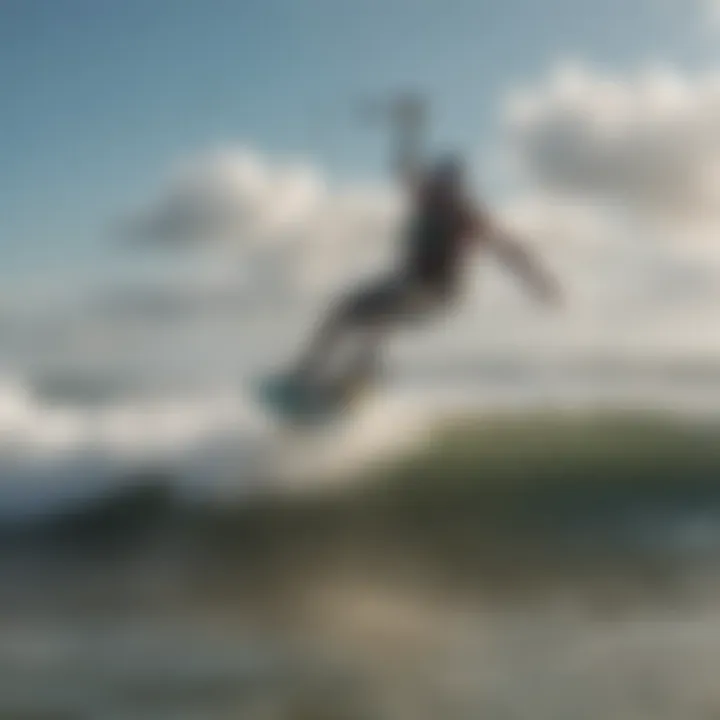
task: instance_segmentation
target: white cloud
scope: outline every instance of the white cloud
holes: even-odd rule
[[[303,222],[316,208],[324,191],[321,179],[308,168],[299,166],[275,169],[262,162],[258,156],[244,149],[212,153],[181,167],[143,213],[135,221],[132,229],[141,239],[171,242],[250,242],[265,238],[281,236],[283,229]]]
[[[650,353],[716,353],[720,348],[716,319],[720,270],[720,100],[720,75],[691,76],[671,69],[646,70],[626,76],[606,77],[580,65],[565,63],[536,86],[510,92],[502,108],[505,142],[522,191],[506,210],[508,221],[536,240],[561,270],[572,291],[573,305],[558,334],[576,345],[593,344],[616,353],[645,349]]]
[[[626,77],[597,76],[581,66],[567,64],[549,76],[547,80],[535,88],[517,90],[508,97],[504,107],[504,120],[517,169],[524,178],[545,191],[571,198],[610,204],[643,218],[695,226],[720,219],[720,73],[688,78],[675,70],[657,68]]]
[[[701,0],[701,5],[704,12],[704,17],[711,26],[716,27],[720,27],[720,2],[717,0]]]
[[[179,246],[222,248],[242,259],[254,280],[272,284],[293,283],[314,287],[332,283],[333,276],[361,268],[374,261],[386,251],[393,222],[397,217],[397,204],[389,193],[376,189],[355,187],[342,189],[333,187],[317,169],[306,163],[288,163],[272,162],[245,148],[230,148],[197,159],[181,168],[143,211],[136,214],[129,227],[130,236],[139,241]]]

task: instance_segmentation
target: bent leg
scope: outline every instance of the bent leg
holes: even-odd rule
[[[402,312],[403,288],[399,280],[393,277],[374,283],[344,297],[328,314],[312,339],[309,347],[299,365],[299,371],[303,376],[313,378],[323,373],[324,369],[331,364],[344,342],[354,336],[361,344],[361,351],[358,357],[362,365],[375,366],[377,362],[377,355],[381,341],[389,328]]]

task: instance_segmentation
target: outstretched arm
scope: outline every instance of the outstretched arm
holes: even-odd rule
[[[394,101],[391,111],[391,117],[393,132],[393,158],[394,172],[404,186],[413,190],[418,188],[422,182],[423,172],[423,147],[426,118],[426,106],[422,97],[414,94],[407,94],[399,97]]]
[[[532,253],[514,237],[494,227],[488,238],[490,247],[501,262],[527,285],[539,301],[555,304],[561,300],[561,289],[555,278],[550,275],[540,263],[536,256]]]

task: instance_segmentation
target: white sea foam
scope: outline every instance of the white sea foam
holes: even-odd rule
[[[51,401],[17,378],[0,379],[0,515],[4,518],[55,510],[92,497],[129,482],[148,471],[161,471],[186,496],[222,501],[260,488],[294,490],[314,487],[317,483],[340,482],[365,463],[406,450],[410,444],[422,441],[438,421],[456,412],[491,412],[497,409],[608,407],[663,408],[678,412],[717,414],[716,393],[709,392],[705,381],[689,385],[654,381],[639,385],[635,374],[628,382],[621,378],[593,382],[592,377],[570,379],[562,373],[525,378],[465,378],[432,384],[418,374],[413,381],[392,381],[346,421],[305,433],[284,432],[253,400],[244,386],[147,396],[123,397],[89,405],[69,400]]]

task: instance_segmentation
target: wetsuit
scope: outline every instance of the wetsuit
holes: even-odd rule
[[[362,288],[346,299],[344,310],[348,322],[360,324],[373,324],[402,318],[417,319],[443,307],[445,303],[454,299],[458,291],[463,259],[468,245],[479,232],[481,221],[469,202],[462,198],[424,188],[419,191],[416,209],[407,230],[399,269],[382,279]]]

